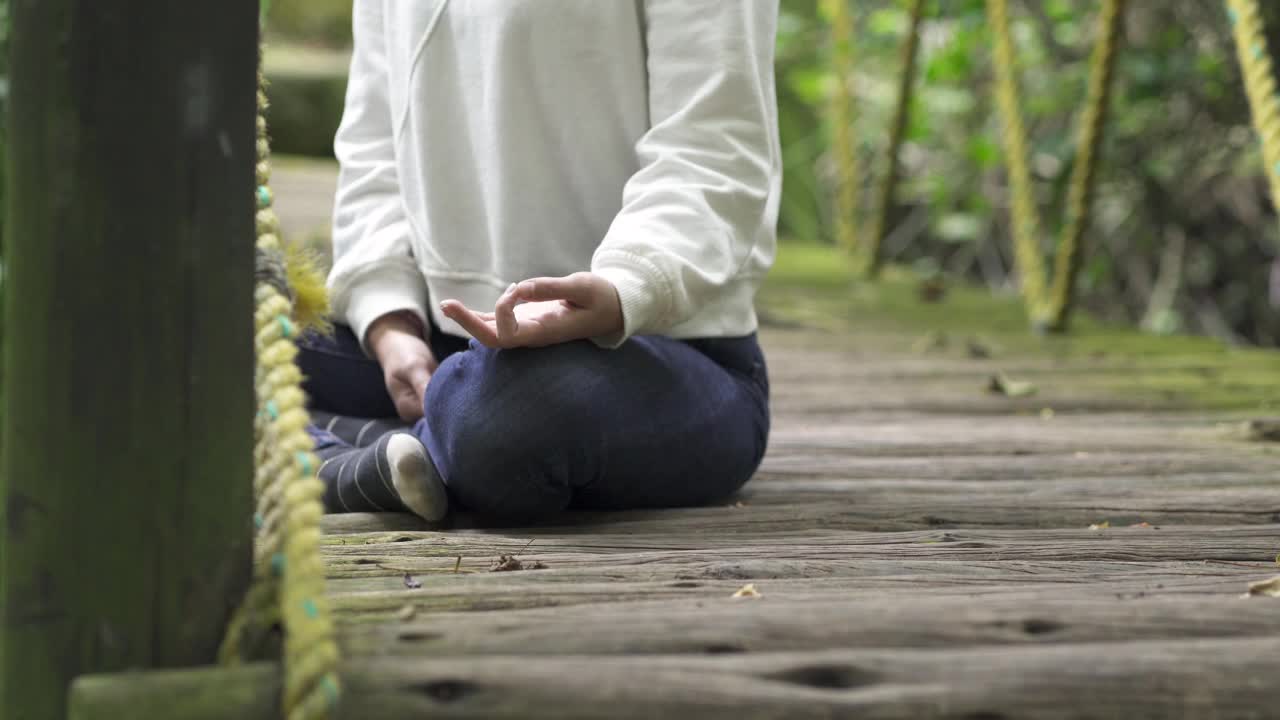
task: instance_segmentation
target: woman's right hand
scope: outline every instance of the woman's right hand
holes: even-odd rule
[[[386,387],[400,417],[407,422],[414,422],[423,417],[425,392],[432,375],[439,366],[423,336],[423,328],[417,317],[409,313],[393,313],[377,319],[368,330],[368,344],[383,370]]]

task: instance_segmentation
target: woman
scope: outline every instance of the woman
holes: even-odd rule
[[[767,377],[755,332],[754,294],[773,259],[781,173],[772,67],[778,0],[355,0],[355,47],[345,113],[335,144],[341,168],[334,223],[335,264],[328,284],[340,326],[334,338],[311,340],[302,353],[330,511],[410,510],[432,521],[443,517],[449,501],[471,511],[510,520],[534,520],[568,508],[615,509],[693,505],[725,499],[751,478],[764,453],[769,425]]]

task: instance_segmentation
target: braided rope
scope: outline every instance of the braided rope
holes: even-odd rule
[[[1015,257],[1025,301],[1034,312],[1044,304],[1046,272],[1039,242],[1041,222],[1035,199],[1028,161],[1029,156],[1025,125],[1021,109],[1022,105],[1016,75],[1015,53],[1010,25],[1007,0],[987,0],[986,8],[994,36],[994,44],[997,105],[1004,125],[1004,141],[1008,173],[1012,194],[1012,229]]]
[[[1267,43],[1266,30],[1258,0],[1227,0],[1228,13],[1232,23],[1234,37],[1248,95],[1254,124],[1260,136],[1264,162],[1276,209],[1280,212],[1280,105],[1273,62]]]
[[[323,486],[316,476],[318,465],[306,427],[308,421],[298,365],[293,301],[288,286],[279,229],[270,188],[270,150],[264,113],[267,107],[265,80],[260,70],[258,99],[256,189],[257,277],[255,324],[255,348],[258,361],[254,379],[259,411],[255,419],[255,522],[258,532],[254,555],[254,584],[229,629],[220,653],[225,663],[239,662],[251,634],[261,635],[271,624],[282,623],[285,630],[283,708],[287,720],[314,720],[329,717],[338,700],[338,652],[325,592],[324,568],[319,552]]]
[[[1009,17],[1007,0],[987,0],[988,19],[993,28],[997,103],[1004,127],[1006,161],[1012,194],[1012,230],[1016,264],[1021,280],[1024,299],[1034,327],[1057,332],[1065,329],[1073,303],[1076,282],[1083,257],[1083,236],[1089,221],[1107,115],[1126,0],[1104,0],[1099,18],[1099,36],[1092,53],[1089,86],[1069,190],[1066,221],[1057,248],[1051,289],[1040,244],[1042,222],[1036,203],[1034,185],[1030,175],[1027,135],[1016,75],[1016,58]]]
[[[830,100],[831,139],[837,172],[837,191],[835,200],[836,236],[838,246],[852,254],[858,250],[857,216],[859,204],[859,169],[854,131],[852,80],[855,67],[854,41],[855,28],[848,0],[823,0],[822,9],[831,23],[832,65],[835,77]]]
[[[916,69],[920,43],[920,33],[925,11],[925,0],[912,0],[910,11],[910,25],[901,47],[901,71],[898,96],[885,161],[885,174],[881,180],[877,210],[867,235],[869,245],[864,257],[865,265],[863,270],[868,277],[876,277],[883,262],[882,251],[885,228],[894,205],[900,167],[898,161],[905,138],[914,94]]]
[[[1093,50],[1087,99],[1068,196],[1067,219],[1058,243],[1054,267],[1055,274],[1043,318],[1047,330],[1064,331],[1073,305],[1077,277],[1084,257],[1083,237],[1090,219],[1099,158],[1101,151],[1114,76],[1126,0],[1104,0],[1099,20],[1099,38]]]

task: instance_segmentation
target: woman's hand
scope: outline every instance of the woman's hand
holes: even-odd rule
[[[424,398],[427,386],[438,364],[423,337],[423,329],[417,317],[407,313],[393,313],[377,319],[367,332],[368,343],[384,372],[384,379],[389,394],[401,419],[407,422],[414,422],[423,416]]]
[[[616,290],[610,282],[593,273],[583,272],[561,278],[537,278],[512,285],[498,301],[492,313],[476,312],[453,300],[442,302],[443,313],[467,330],[478,342],[491,348],[539,347],[614,334],[623,331],[624,323],[620,301]]]

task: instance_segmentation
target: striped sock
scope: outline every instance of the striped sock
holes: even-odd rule
[[[324,503],[328,512],[412,512],[429,521],[437,521],[443,518],[448,508],[447,496],[443,482],[421,443],[411,434],[400,432],[384,433],[371,445],[361,448],[349,446],[330,433],[312,431],[317,438],[317,454],[323,461],[318,475],[325,485]]]
[[[357,448],[369,446],[378,439],[390,432],[409,430],[410,426],[397,418],[379,419],[360,418],[335,414],[317,410],[309,410],[313,425],[333,434],[347,444]]]

